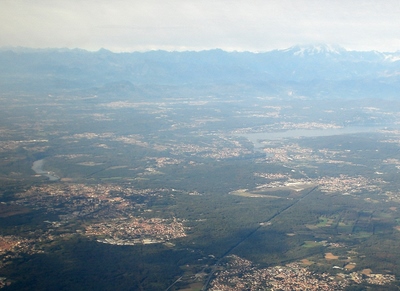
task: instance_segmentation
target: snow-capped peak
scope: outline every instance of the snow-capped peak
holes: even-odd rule
[[[384,54],[384,59],[387,61],[392,62],[396,62],[400,60],[400,53],[392,53],[388,54]]]
[[[297,56],[301,56],[320,55],[322,54],[327,55],[340,55],[343,51],[344,53],[345,49],[341,47],[336,45],[323,44],[320,44],[316,45],[311,45],[301,46],[299,45],[291,47],[282,51],[286,52],[290,52],[294,55]]]

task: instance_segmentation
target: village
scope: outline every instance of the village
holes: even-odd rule
[[[163,242],[173,239],[186,236],[183,222],[175,217],[165,218],[153,217],[152,210],[146,206],[149,201],[163,195],[169,195],[169,191],[165,189],[149,189],[141,190],[109,184],[100,185],[68,184],[49,184],[40,186],[35,186],[23,193],[18,194],[14,204],[44,210],[48,213],[58,215],[59,221],[47,221],[47,233],[56,234],[58,229],[70,229],[71,234],[75,232],[90,237],[97,238],[100,242],[112,244],[139,244],[157,242]]]
[[[375,285],[384,285],[394,281],[395,275],[371,274],[365,275],[360,272],[340,273],[334,275],[326,273],[316,274],[312,272],[299,262],[290,263],[284,266],[277,266],[265,268],[259,268],[253,265],[251,261],[239,257],[235,255],[228,256],[229,261],[223,265],[223,270],[219,271],[210,285],[212,287],[208,290],[217,291],[264,290],[303,290],[322,291],[343,290],[353,283],[360,284],[364,282]]]

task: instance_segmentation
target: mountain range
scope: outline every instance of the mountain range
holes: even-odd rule
[[[94,52],[77,49],[44,49],[4,48],[0,50],[0,89],[4,91],[22,92],[29,91],[64,92],[94,92],[107,94],[114,90],[114,94],[123,89],[124,94],[143,92],[158,94],[167,88],[177,90],[192,88],[200,88],[212,94],[213,90],[232,92],[243,94],[271,94],[282,97],[289,94],[307,98],[396,98],[400,89],[400,51],[391,53],[372,51],[367,52],[349,51],[337,46],[324,45],[296,46],[286,49],[260,53],[248,52],[228,52],[217,49],[197,52],[192,51],[176,52],[158,51],[123,53],[114,53],[104,49]]]

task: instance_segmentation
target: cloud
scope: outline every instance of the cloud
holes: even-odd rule
[[[240,1],[232,0],[171,0],[167,1],[157,0],[136,1],[118,0],[114,1],[94,0],[79,1],[75,0],[56,1],[42,0],[37,1],[23,0],[1,0],[0,5],[0,46],[59,47],[79,47],[92,50],[96,50],[102,47],[117,51],[126,51],[156,49],[167,49],[171,50],[223,48],[229,50],[242,50],[263,51],[305,43],[335,43],[351,49],[399,50],[400,46],[400,36],[398,30],[400,26],[400,5],[395,1],[350,0],[346,1],[296,0],[265,1],[257,0]]]

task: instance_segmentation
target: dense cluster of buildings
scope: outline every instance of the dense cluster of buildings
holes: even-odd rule
[[[171,219],[152,218],[148,219],[133,217],[132,218],[114,219],[110,221],[91,224],[85,227],[85,235],[99,237],[98,241],[105,243],[123,245],[128,245],[154,243],[164,242],[169,240],[186,236],[185,229],[182,223],[175,218]]]
[[[205,158],[221,159],[244,156],[252,154],[252,150],[245,147],[239,142],[237,140],[228,138],[224,136],[214,136],[209,142],[200,144],[188,143],[165,143],[165,144],[156,142],[151,144],[145,141],[141,135],[136,134],[124,136],[118,136],[112,133],[104,133],[100,134],[88,132],[86,133],[76,134],[64,137],[64,139],[70,140],[77,139],[97,139],[107,141],[114,141],[126,144],[139,146],[153,149],[157,151],[163,151],[168,150],[173,156],[188,155],[194,155]],[[170,164],[177,164],[183,162],[180,160],[167,157],[162,157],[156,160],[158,167]],[[104,144],[97,144],[101,147],[104,147]]]
[[[169,191],[165,189],[137,189],[109,184],[95,184],[91,185],[74,183],[67,184],[51,184],[32,187],[25,192],[16,194],[17,199],[13,203],[43,210],[48,213],[58,214],[59,220],[48,223],[48,228],[53,229],[62,226],[65,230],[71,222],[75,230],[71,229],[71,233],[77,231],[82,234],[96,238],[102,242],[113,244],[136,244],[154,242],[162,242],[185,236],[185,229],[182,222],[175,217],[166,219],[148,215],[152,211],[148,208],[147,203],[164,195],[169,195]]]
[[[318,179],[319,189],[324,192],[340,192],[344,194],[348,194],[357,193],[364,191],[378,191],[381,189],[379,185],[383,184],[385,182],[380,179],[370,179],[360,176],[352,177],[342,174],[337,177],[323,177]]]
[[[290,178],[290,175],[261,173],[257,173],[256,176],[268,179],[270,182],[258,185],[255,190],[258,191],[267,191],[273,189],[277,189],[286,187],[293,190],[300,189],[300,190],[314,185],[319,187],[322,192],[334,193],[337,192],[344,194],[350,194],[359,193],[364,191],[371,192],[381,190],[381,185],[385,183],[382,179],[372,179],[361,176],[357,176],[353,177],[341,174],[337,177],[329,177],[327,176],[316,179],[304,178],[296,179]]]
[[[174,217],[164,218],[154,217],[147,204],[151,201],[170,194],[167,189],[138,189],[110,184],[53,183],[30,187],[27,191],[15,194],[15,200],[2,205],[2,216],[21,213],[21,209],[35,209],[59,218],[54,221],[44,221],[40,228],[27,229],[26,233],[21,233],[22,237],[15,235],[0,235],[0,268],[6,264],[24,254],[31,254],[43,253],[45,246],[55,240],[61,240],[76,235],[82,235],[95,238],[100,242],[110,244],[127,245],[165,242],[174,239],[186,236],[185,229],[182,221]],[[6,278],[0,277],[0,288],[7,286],[11,282]]]
[[[340,273],[336,275],[326,273],[318,274],[312,272],[307,268],[298,263],[291,263],[285,266],[277,266],[266,268],[257,268],[249,261],[241,258],[235,255],[229,256],[229,262],[223,265],[224,270],[219,271],[210,285],[210,290],[213,291],[267,290],[286,290],[290,291],[301,290],[321,291],[344,290],[348,285],[366,283],[376,285],[384,285],[394,281],[395,277],[392,275],[374,274],[364,275],[358,272],[353,272],[349,274]]]

